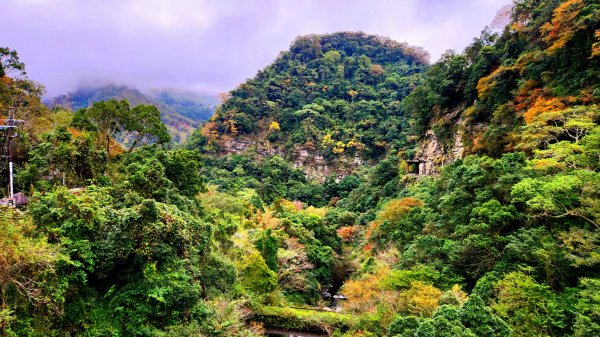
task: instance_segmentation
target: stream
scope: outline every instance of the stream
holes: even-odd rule
[[[327,304],[320,308],[314,308],[311,310],[335,312],[342,312],[342,303],[346,300],[345,296],[339,293],[344,283],[354,271],[350,265],[341,260],[334,266],[332,275],[331,284],[324,286],[321,291],[322,298]],[[326,332],[305,331],[281,328],[276,326],[267,326],[265,331],[267,337],[325,337],[329,336]]]
[[[338,293],[350,275],[354,270],[350,268],[348,264],[341,262],[336,264],[333,270],[332,277],[332,284],[323,289],[322,294],[322,299],[330,301],[329,307],[332,311],[339,312],[342,310],[342,302],[347,299],[345,296]]]

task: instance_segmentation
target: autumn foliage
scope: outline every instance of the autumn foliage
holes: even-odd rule
[[[389,279],[393,277],[394,273],[388,266],[380,266],[374,273],[365,275],[360,278],[346,282],[343,288],[343,293],[349,298],[345,307],[349,311],[358,313],[367,312],[374,313],[378,311],[389,314],[399,313],[425,317],[429,317],[435,310],[439,306],[439,302],[443,292],[430,284],[417,280],[409,281],[408,286],[404,288],[398,288],[391,286]]]
[[[532,104],[526,111],[524,114],[524,118],[526,123],[531,123],[535,117],[543,113],[557,111],[559,111],[565,108],[565,105],[561,99],[553,97],[551,98],[545,98],[539,95]]]
[[[354,238],[357,233],[357,226],[344,226],[346,227],[341,227],[336,231],[339,236],[341,237],[344,242],[351,242],[355,239]]]
[[[557,7],[554,11],[553,19],[542,26],[541,31],[543,35],[543,40],[550,45],[547,50],[549,53],[553,53],[565,47],[565,46],[573,37],[576,31],[585,28],[581,25],[577,25],[578,21],[576,19],[585,4],[584,0],[568,0]]]

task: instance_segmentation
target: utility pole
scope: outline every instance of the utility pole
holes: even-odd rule
[[[24,123],[24,121],[15,118],[16,105],[13,107],[9,108],[8,114],[8,118],[4,121],[5,125],[0,125],[0,131],[6,131],[6,151],[8,162],[8,200],[9,206],[16,206],[16,203],[14,199],[14,177],[13,168],[15,157],[15,140],[18,136],[16,130],[18,126]]]

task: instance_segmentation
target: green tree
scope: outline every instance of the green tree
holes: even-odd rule
[[[62,293],[54,287],[57,283],[56,276],[58,265],[66,261],[66,257],[61,254],[57,245],[49,244],[46,237],[37,234],[30,217],[18,210],[4,209],[0,205],[0,334],[8,336],[12,335],[21,323],[20,318],[30,317],[26,309],[30,306],[33,312],[37,311],[37,315],[50,315],[53,311],[61,309]],[[32,325],[47,324],[41,316]],[[36,326],[39,331],[44,331],[44,326]]]
[[[464,326],[468,328],[477,336],[504,337],[511,336],[511,330],[508,324],[499,317],[495,315],[490,307],[485,306],[484,301],[476,294],[470,296],[466,303],[460,308],[459,313],[460,319]]]
[[[125,137],[130,144],[129,151],[130,152],[137,146],[155,143],[160,144],[168,143],[170,140],[170,136],[165,125],[162,121],[160,111],[155,107],[151,105],[139,105],[131,109],[124,128],[128,135]]]
[[[97,148],[95,140],[95,134],[84,131],[70,130],[64,127],[58,127],[52,132],[42,136],[42,141],[33,149],[29,153],[29,159],[22,170],[18,170],[17,181],[23,190],[33,187],[44,190],[49,189],[48,183],[74,187],[100,181],[107,168],[107,153],[102,149]]]
[[[560,303],[558,297],[546,286],[538,284],[532,277],[522,272],[513,272],[506,275],[497,285],[498,297],[497,302],[492,307],[498,314],[502,318],[512,327],[513,331],[511,336],[549,336],[565,328],[565,311],[566,307]]]
[[[11,49],[7,47],[0,47],[0,78],[7,76],[12,72],[16,72],[20,75],[25,75],[25,63],[21,62],[18,55],[16,51]]]
[[[269,268],[258,251],[243,258],[239,270],[240,270],[241,282],[247,289],[258,294],[262,294],[270,292],[277,287],[277,274],[271,270]]]
[[[110,158],[111,141],[114,137],[117,134],[124,131],[130,117],[130,110],[129,103],[125,100],[118,101],[114,99],[107,101],[102,101],[96,102],[86,110],[85,115],[97,128],[100,133],[100,136],[104,139],[106,151]]]
[[[576,306],[577,311],[576,318],[574,325],[574,337],[594,336],[600,334],[600,280],[593,278],[585,278],[580,281],[581,285],[581,289],[577,295],[578,299]]]

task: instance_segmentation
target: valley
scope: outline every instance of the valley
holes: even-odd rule
[[[518,0],[504,9],[493,30],[486,27],[462,52],[448,51],[433,63],[425,49],[361,31],[300,35],[265,68],[216,99],[177,90],[142,91],[122,85],[82,87],[42,103],[43,86],[29,79],[17,50],[0,47],[0,159],[0,336],[260,337],[264,336],[399,337],[455,337],[600,336],[600,36],[600,2],[577,0],[554,1]],[[12,207],[17,192],[27,200]]]

